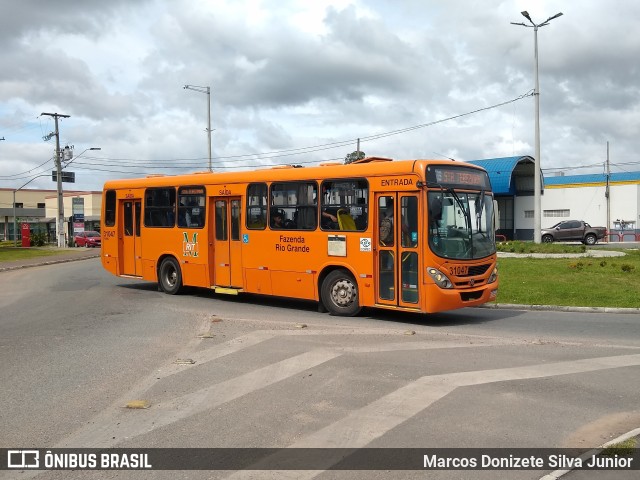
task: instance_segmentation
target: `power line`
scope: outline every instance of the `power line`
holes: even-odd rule
[[[257,165],[248,165],[244,162],[251,160],[258,162],[262,160],[272,160],[313,153],[339,148],[354,144],[357,138],[333,142],[310,146],[264,152],[214,157],[213,160],[229,163],[244,163],[240,166],[220,166],[216,169],[244,168]],[[201,168],[202,164],[198,163],[192,165],[186,162],[198,162],[205,158],[174,158],[152,159],[99,157],[84,157],[88,159],[113,161],[113,164],[103,164],[99,166],[118,166],[126,169],[129,165],[120,163],[125,162],[136,162],[131,168],[157,169],[159,163],[168,163],[172,165],[161,167],[166,169],[185,168]],[[426,123],[363,137],[359,137],[361,142],[372,141],[413,131],[507,105],[518,101],[533,95],[532,91],[528,92],[510,100],[449,117]],[[6,176],[0,176],[0,179],[21,179],[34,169],[28,171]],[[293,162],[297,164],[307,164],[327,161],[342,160],[342,157],[330,160],[300,161]],[[265,165],[257,164],[266,167],[277,165],[276,163]],[[112,173],[127,173],[115,169]],[[81,162],[75,165],[88,165]],[[181,162],[185,162],[183,165],[175,165]],[[109,171],[96,169],[96,171]]]

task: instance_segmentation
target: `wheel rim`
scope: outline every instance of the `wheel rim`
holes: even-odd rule
[[[334,304],[340,307],[347,307],[351,305],[355,301],[356,295],[356,289],[354,284],[346,279],[343,279],[336,282],[333,286],[331,290],[331,298]]]
[[[165,270],[165,279],[166,283],[169,287],[173,287],[176,285],[177,279],[177,271],[171,265],[167,265],[166,269]]]

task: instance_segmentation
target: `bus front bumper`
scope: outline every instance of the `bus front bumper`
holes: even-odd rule
[[[427,313],[432,313],[461,308],[478,306],[497,299],[498,287],[498,281],[472,289],[443,289],[434,284],[426,285],[426,296],[427,302],[425,309]]]

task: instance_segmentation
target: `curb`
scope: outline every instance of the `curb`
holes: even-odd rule
[[[640,314],[640,308],[625,308],[603,307],[590,307],[568,306],[544,305],[502,304],[488,303],[477,307],[478,308],[500,309],[521,310],[544,311],[555,311],[581,313],[608,313],[631,314]]]
[[[640,436],[640,427],[623,434],[618,437],[603,444],[599,447],[591,450],[578,457],[584,460],[599,454],[606,448],[617,443],[625,441],[631,438],[635,438]],[[558,469],[540,478],[540,480],[556,480],[577,469],[573,468],[570,468],[568,469]]]
[[[4,267],[0,265],[0,272],[16,270],[33,267],[43,266],[64,263],[89,259],[94,258],[99,258],[101,254],[96,254],[94,255],[84,256],[80,256],[73,258],[68,257],[63,259],[58,259],[42,261],[37,263],[31,263],[27,264],[10,266]]]

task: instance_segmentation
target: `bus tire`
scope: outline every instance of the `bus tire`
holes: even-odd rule
[[[322,302],[332,316],[355,316],[360,312],[361,308],[359,304],[358,288],[357,284],[351,274],[343,269],[331,271],[325,278],[322,283],[321,292],[321,298]]]
[[[180,267],[176,259],[172,257],[167,257],[161,263],[159,271],[159,286],[165,293],[173,295],[177,294],[180,290],[182,286],[182,279]]]

